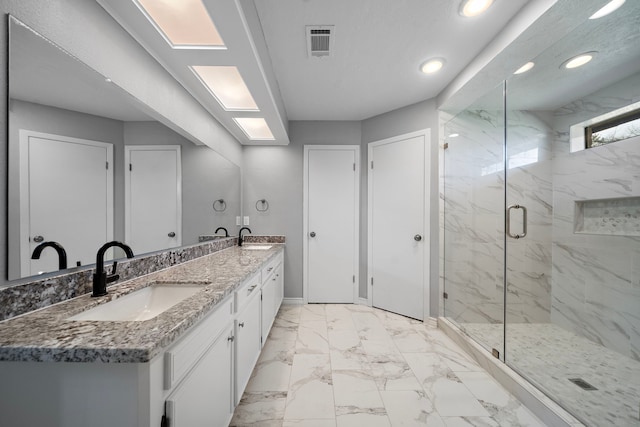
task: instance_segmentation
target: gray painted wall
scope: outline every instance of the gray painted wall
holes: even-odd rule
[[[360,145],[361,165],[367,165],[367,143],[428,128],[431,128],[431,186],[428,196],[431,200],[431,252],[430,273],[432,314],[437,313],[438,243],[438,159],[437,154],[438,128],[438,118],[434,100],[428,100],[359,122],[351,121],[290,121],[289,126],[290,146],[268,147],[245,146],[243,152],[243,197],[244,215],[250,215],[251,228],[255,234],[286,234],[287,246],[285,253],[285,298],[303,298],[303,234],[303,145]],[[359,294],[361,298],[367,298],[367,167],[361,167],[360,198],[360,273]],[[267,213],[258,213],[255,208],[256,201],[263,198],[269,200],[270,208]]]

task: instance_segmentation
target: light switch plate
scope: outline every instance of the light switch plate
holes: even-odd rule
[[[241,216],[236,216],[236,225],[238,226],[242,225]]]
[[[244,220],[243,225],[247,226],[251,224],[250,223],[249,216],[244,216]]]

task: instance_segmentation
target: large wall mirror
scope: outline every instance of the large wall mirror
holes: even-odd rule
[[[97,249],[108,240],[120,240],[129,243],[136,255],[168,248],[196,244],[200,235],[212,235],[217,227],[225,227],[232,235],[236,229],[236,217],[241,215],[241,168],[182,132],[171,130],[172,124],[160,117],[112,82],[18,20],[9,15],[8,166],[8,279],[13,280],[59,270],[58,256],[54,250],[45,249],[38,260],[31,259],[34,249],[43,242],[55,241],[66,249],[68,268],[93,264]]]

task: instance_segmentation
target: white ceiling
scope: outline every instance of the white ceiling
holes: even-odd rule
[[[475,18],[464,18],[458,14],[460,0],[259,0],[255,2],[271,60],[289,120],[360,120],[434,97],[483,49],[525,4],[528,0],[497,0],[485,14]],[[334,56],[321,58],[308,58],[306,50],[305,25],[335,25]],[[445,67],[437,75],[423,75],[418,66],[429,57],[442,57],[446,59]]]
[[[248,140],[233,121],[233,117],[265,117],[276,139],[272,144],[288,144],[288,120],[360,120],[434,97],[493,39],[507,23],[529,0],[496,0],[487,13],[475,18],[464,18],[458,14],[460,0],[202,0],[227,46],[227,50],[173,50],[131,0],[96,0],[191,93],[195,98],[243,144],[265,143]],[[236,65],[258,104],[259,112],[228,112],[222,108],[188,68],[193,65]],[[308,58],[306,52],[305,25],[335,25],[334,55],[326,58]],[[446,58],[445,68],[436,75],[426,76],[418,70],[424,60],[435,56]]]

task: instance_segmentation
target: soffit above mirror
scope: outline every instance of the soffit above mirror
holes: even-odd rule
[[[253,2],[222,1],[202,0],[201,4],[208,13],[224,44],[212,45],[180,45],[172,44],[166,33],[161,31],[140,2],[133,0],[122,1],[108,0],[96,0],[100,5],[181,84],[200,103],[241,143],[247,145],[285,145],[289,143],[286,114],[278,89],[277,83],[272,75],[270,63],[262,39],[253,37],[252,31],[260,30]],[[205,66],[235,66],[242,77],[258,108],[243,110],[224,108],[193,68]],[[265,119],[273,138],[252,139],[237,124],[237,118]]]

